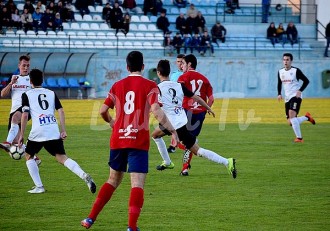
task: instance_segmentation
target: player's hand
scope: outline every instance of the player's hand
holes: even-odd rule
[[[279,102],[282,101],[282,95],[278,95],[277,99],[278,99]]]
[[[296,93],[296,97],[299,98],[301,98],[301,91],[297,91]]]
[[[23,144],[24,140],[24,138],[20,135],[18,139],[18,144],[19,148],[21,148]]]
[[[179,142],[180,142],[177,134],[176,131],[173,133],[172,132],[171,141],[171,145],[175,147],[177,146]]]
[[[17,81],[19,77],[17,75],[13,75],[11,79],[11,83],[10,81],[11,84],[15,84]]]
[[[67,135],[66,131],[64,131],[60,133],[60,136],[62,140],[65,140],[67,136]]]
[[[115,121],[112,119],[109,123],[110,127],[113,128],[114,126]]]
[[[215,119],[215,113],[211,110],[209,110],[207,111],[209,115],[212,115]]]

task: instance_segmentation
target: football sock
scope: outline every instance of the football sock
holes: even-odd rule
[[[68,168],[68,169],[74,173],[82,179],[84,179],[84,173],[85,173],[78,164],[78,163],[70,158],[69,158],[64,162],[64,166]]]
[[[88,217],[95,221],[98,215],[101,211],[105,205],[109,201],[112,196],[112,195],[116,188],[112,186],[112,185],[108,183],[104,183],[99,192],[96,199],[95,200],[91,211]]]
[[[205,158],[217,163],[220,163],[226,166],[228,165],[228,160],[225,158],[212,151],[203,148],[199,148],[197,152],[197,155]]]
[[[6,141],[10,143],[14,143],[13,142],[19,131],[19,125],[17,124],[11,123],[11,125],[10,129],[8,133],[7,139]]]
[[[183,164],[182,171],[184,170],[188,170],[188,168],[190,164],[193,154],[190,150],[186,149],[184,152],[183,157]]]
[[[128,226],[134,230],[136,230],[137,225],[137,221],[139,217],[141,210],[143,206],[144,200],[144,191],[143,189],[138,187],[135,187],[131,189],[131,190],[129,202],[129,213]]]
[[[295,117],[296,118],[292,118],[290,119],[292,126],[293,130],[297,138],[302,138],[300,127],[300,124],[297,118]]]
[[[39,169],[37,165],[37,164],[34,159],[31,159],[26,161],[26,165],[28,169],[30,175],[36,187],[43,187],[43,186],[39,173]]]
[[[306,116],[300,116],[302,117],[297,117],[297,119],[300,125],[302,122],[309,120],[308,119]]]
[[[156,144],[160,154],[166,165],[170,165],[171,161],[171,160],[168,153],[165,142],[164,141],[162,138],[153,138],[153,140],[154,140]]]

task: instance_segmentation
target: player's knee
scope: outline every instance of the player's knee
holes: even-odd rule
[[[11,123],[18,124],[20,123],[21,117],[21,112],[17,112],[19,111],[15,112],[13,116],[12,117]]]

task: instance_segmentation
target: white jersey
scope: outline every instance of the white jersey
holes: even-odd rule
[[[55,140],[60,138],[60,134],[57,122],[55,115],[55,111],[62,107],[60,102],[54,92],[48,89],[42,88],[33,88],[23,94],[22,99],[23,112],[29,111],[32,119],[32,128],[29,135],[28,139],[32,141],[43,142],[41,141]]]
[[[21,98],[23,93],[31,89],[30,79],[29,75],[26,76],[14,75],[12,77],[18,76],[17,82],[11,86],[11,94],[12,104],[10,113],[12,113],[16,111],[22,104],[22,98]],[[8,80],[11,81],[11,80],[12,79]]]
[[[283,85],[285,96],[285,102],[287,102],[292,98],[296,96],[298,90],[303,91],[307,85],[308,85],[309,81],[305,75],[303,74],[299,68],[291,67],[288,71],[284,68],[283,68],[278,71],[278,80],[279,84],[278,87],[279,95],[281,90],[282,85]],[[300,80],[304,81],[303,86],[299,83],[299,79]]]
[[[168,81],[164,81],[160,83],[159,82],[158,86],[160,90],[159,101],[162,105],[162,109],[175,129],[177,129],[183,126],[188,122],[186,114],[182,106],[183,99],[185,95],[189,97],[193,96],[194,94],[182,86],[182,84],[176,82]]]

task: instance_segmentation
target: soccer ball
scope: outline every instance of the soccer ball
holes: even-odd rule
[[[19,160],[23,157],[25,153],[23,152],[25,151],[23,147],[20,148],[17,144],[12,145],[9,149],[9,152],[11,156],[14,160]]]

